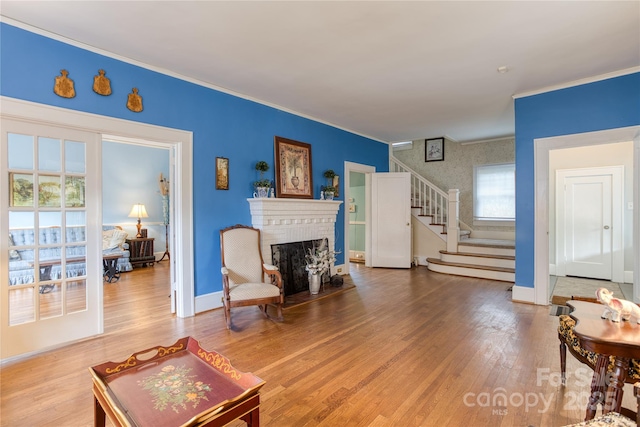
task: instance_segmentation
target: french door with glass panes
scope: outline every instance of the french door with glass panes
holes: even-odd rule
[[[99,134],[12,120],[2,120],[2,140],[0,154],[0,171],[3,183],[0,190],[0,228],[4,237],[1,242],[0,265],[1,317],[1,359],[47,348],[103,332],[101,303],[102,269],[101,248],[99,240],[101,227],[100,190]]]

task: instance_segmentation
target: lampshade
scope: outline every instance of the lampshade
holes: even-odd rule
[[[129,217],[138,218],[137,225],[136,223],[137,231],[136,237],[138,238],[142,237],[141,230],[141,222],[140,218],[147,218],[148,216],[146,209],[144,204],[134,204],[131,211],[128,216]]]
[[[134,204],[131,211],[128,216],[128,217],[139,218],[147,218],[148,216],[145,205],[143,204]]]

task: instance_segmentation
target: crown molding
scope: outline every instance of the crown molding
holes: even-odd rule
[[[608,73],[577,80],[530,91],[515,94],[511,97],[514,99],[522,98],[540,94],[563,89],[582,85],[604,80],[640,72],[640,66],[638,66],[629,68]]]
[[[161,67],[158,67],[96,47],[81,42],[31,25],[2,15],[0,15],[0,22],[67,44],[85,50],[130,64],[136,66],[210,89],[263,105],[326,125],[360,136],[379,142],[388,144],[388,142],[372,136],[358,132],[312,116],[304,114],[276,104],[256,98],[222,87],[197,79],[186,76]]]

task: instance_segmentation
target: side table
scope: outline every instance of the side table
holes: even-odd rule
[[[119,253],[114,255],[109,255],[103,256],[103,279],[109,283],[111,283],[114,281],[118,281],[120,277],[120,271],[117,265],[117,261],[121,256]]]
[[[130,255],[130,261],[132,265],[140,265],[144,266],[149,265],[153,266],[155,261],[154,248],[154,238],[135,238],[126,240],[129,245]]]
[[[233,367],[228,359],[219,353],[203,349],[193,337],[184,337],[169,347],[158,346],[135,353],[122,362],[108,362],[89,368],[93,381],[94,407],[94,427],[104,427],[108,418],[111,424],[117,427],[196,426],[223,427],[240,418],[249,427],[259,427],[260,389],[266,382],[250,373],[242,372]]]
[[[598,304],[581,301],[568,301],[567,304],[575,310],[569,314],[576,322],[574,332],[583,348],[598,355],[591,386],[591,395],[587,409],[585,421],[592,419],[595,415],[597,404],[604,396],[603,407],[603,413],[616,412],[632,416],[637,418],[637,414],[622,407],[623,389],[629,368],[630,359],[640,359],[640,329],[637,324],[626,321],[616,322],[600,318],[605,306]],[[614,366],[610,376],[606,373],[609,362],[609,356],[615,356]]]

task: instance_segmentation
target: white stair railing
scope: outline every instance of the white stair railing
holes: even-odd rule
[[[412,207],[416,207],[420,208],[421,215],[431,216],[433,224],[439,224],[446,225],[447,235],[447,250],[451,252],[457,252],[457,248],[459,237],[459,190],[449,190],[449,195],[445,192],[393,156],[390,156],[390,172],[407,172],[411,174],[411,193]],[[454,215],[449,215],[450,211]]]

